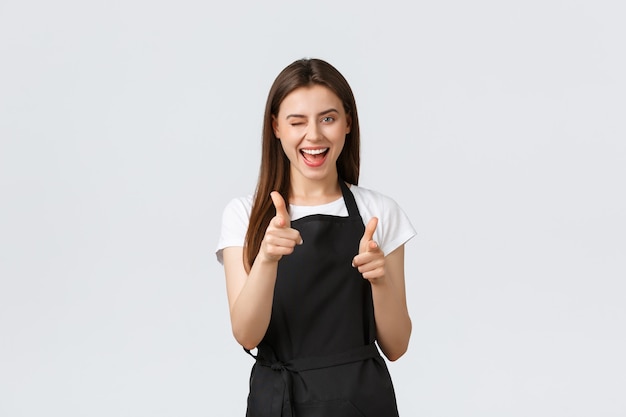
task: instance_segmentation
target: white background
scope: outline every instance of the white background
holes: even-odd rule
[[[268,89],[279,71],[298,57],[318,57],[330,61],[350,80],[359,105],[362,130],[362,186],[383,192],[400,202],[420,234],[406,246],[408,299],[414,326],[409,353],[390,366],[402,416],[471,416],[626,416],[626,127],[626,28],[622,1],[474,1],[404,2],[278,1],[248,2],[166,1],[58,1],[0,0],[0,416],[43,416],[243,416],[251,361],[230,334],[223,273],[214,256],[222,208],[231,198],[253,192],[258,170],[262,113]]]

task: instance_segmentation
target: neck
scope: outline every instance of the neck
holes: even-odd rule
[[[321,180],[310,180],[302,178],[297,178],[291,177],[290,203],[296,205],[319,205],[331,202],[341,197],[342,193],[339,183],[338,175],[336,173],[332,177]]]

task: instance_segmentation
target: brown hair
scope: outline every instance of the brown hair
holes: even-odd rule
[[[249,271],[259,251],[266,230],[275,212],[270,196],[271,191],[278,191],[288,205],[290,194],[290,163],[274,133],[272,120],[278,113],[280,105],[287,95],[298,88],[316,85],[321,85],[328,88],[335,93],[342,102],[346,113],[351,120],[350,131],[346,136],[344,147],[336,163],[339,179],[352,184],[358,185],[360,158],[360,139],[358,117],[354,96],[348,83],[341,73],[327,62],[317,59],[300,59],[287,66],[276,78],[269,92],[265,108],[262,138],[262,156],[258,181],[245,240],[244,253],[244,266]]]

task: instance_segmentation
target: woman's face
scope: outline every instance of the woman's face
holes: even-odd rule
[[[273,128],[276,136],[281,142],[282,147],[291,164],[291,178],[295,181],[307,180],[320,181],[337,181],[337,175],[336,162],[343,148],[346,136],[350,131],[350,118],[346,115],[342,102],[336,94],[326,87],[319,85],[298,88],[287,95],[280,105],[278,113],[273,120]]]

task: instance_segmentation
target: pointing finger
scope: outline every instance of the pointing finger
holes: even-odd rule
[[[284,222],[283,227],[290,227],[290,217],[286,207],[286,203],[280,193],[276,191],[272,191],[270,195],[272,199],[273,204],[276,210],[276,216],[282,218],[283,222]]]
[[[367,224],[362,238],[360,242],[360,252],[367,251],[370,247],[369,242],[373,240],[373,236],[378,224],[378,217],[372,217]]]

